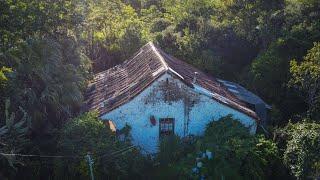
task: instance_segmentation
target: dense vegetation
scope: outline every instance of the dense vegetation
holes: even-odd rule
[[[67,159],[63,161],[59,160],[56,160],[55,173],[55,179],[89,179],[89,171],[87,162],[83,155],[88,152],[92,153],[94,160],[94,174],[97,179],[118,179],[116,178],[127,179],[131,178],[140,179],[144,175],[139,173],[146,169],[150,163],[146,158],[139,154],[139,150],[135,148],[130,148],[130,137],[125,137],[125,140],[121,142],[116,138],[114,133],[98,119],[96,113],[87,113],[65,124],[65,125],[61,130],[58,143],[59,155],[78,156],[78,158]]]
[[[261,179],[287,177],[300,179],[320,177],[319,145],[320,141],[320,6],[319,0],[172,0],[76,0],[54,1],[28,0],[0,0],[0,153],[15,153],[28,154],[85,156],[90,146],[94,154],[114,152],[130,145],[130,141],[117,141],[105,129],[94,114],[80,115],[85,88],[93,73],[104,70],[122,62],[146,42],[153,41],[165,50],[210,74],[225,79],[238,82],[260,96],[272,106],[266,137],[259,136],[255,137],[245,134],[240,127],[227,137],[226,141],[216,141],[225,149],[213,148],[218,145],[208,144],[206,140],[215,140],[210,130],[218,124],[209,124],[204,138],[199,143],[202,151],[207,149],[213,152],[217,158],[207,162],[206,175],[210,177],[222,176],[214,172],[224,172],[225,176],[244,178],[254,176]],[[83,158],[70,160],[70,167],[60,166],[64,160],[49,158],[8,156],[0,154],[0,178],[19,179],[43,179],[64,177],[77,178],[88,178],[88,169]],[[134,177],[147,173],[143,164],[147,165],[149,160],[139,156],[138,149],[133,149],[136,158],[128,157],[124,153],[119,157],[122,161],[114,159],[110,162],[97,161],[95,172],[98,176],[119,177],[123,178]],[[159,154],[164,157],[156,159],[164,164],[185,164],[183,175],[188,176],[190,162],[187,157],[181,158],[170,158],[170,154]],[[70,135],[89,130],[88,136],[83,137],[88,144],[74,151],[71,147],[84,140]],[[190,158],[194,159],[197,153],[196,145],[184,148],[187,144],[176,142],[181,151],[192,152]],[[104,141],[93,146],[94,142],[101,137],[107,137]],[[272,168],[278,168],[283,174],[270,172]],[[95,152],[104,148],[109,149],[102,152]],[[210,163],[222,166],[210,166]],[[160,167],[155,173],[164,169]],[[86,124],[92,126],[88,130]],[[168,163],[168,159],[176,160]],[[229,155],[236,158],[228,159]],[[230,127],[236,126],[231,123]]]
[[[255,179],[267,179],[274,178],[279,179],[283,178],[287,179],[291,177],[286,174],[286,169],[282,163],[279,155],[279,151],[275,143],[266,139],[262,136],[258,136],[250,135],[247,128],[243,126],[240,122],[236,121],[231,116],[227,116],[212,122],[207,125],[205,133],[203,137],[194,137],[191,142],[190,139],[180,139],[177,137],[169,137],[163,140],[160,147],[159,159],[164,169],[159,172],[160,179],[186,177],[183,179],[198,179],[202,176],[208,179],[250,179],[252,176]],[[212,153],[211,157],[207,155]],[[201,163],[200,168],[198,163]]]

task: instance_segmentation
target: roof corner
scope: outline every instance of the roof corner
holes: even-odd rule
[[[166,71],[169,70],[169,66],[168,65],[161,54],[160,54],[158,50],[155,46],[153,42],[149,41],[151,42],[148,42],[148,43],[151,47],[153,51],[157,56],[159,61],[161,62],[163,66],[166,70]]]

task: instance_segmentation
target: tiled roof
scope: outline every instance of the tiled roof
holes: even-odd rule
[[[145,45],[130,59],[108,70],[95,74],[93,81],[89,86],[85,96],[86,100],[85,105],[87,110],[98,110],[99,114],[102,115],[126,103],[136,96],[146,88],[159,77],[166,72],[169,73],[178,78],[190,87],[199,86],[210,92],[210,96],[219,102],[248,115],[258,120],[256,113],[249,109],[246,104],[236,97],[233,93],[229,92],[227,88],[215,78],[204,73],[192,66],[180,60],[169,55],[156,46],[151,41]],[[193,79],[195,75],[195,71],[197,74],[196,84],[193,84]]]
[[[253,104],[263,104],[267,109],[271,109],[271,106],[269,105],[263,100],[258,96],[245,88],[239,84],[233,82],[220,79],[218,79],[218,81],[225,85],[228,89],[230,91],[241,100],[248,103]]]

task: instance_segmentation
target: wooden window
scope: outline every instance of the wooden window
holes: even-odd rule
[[[174,134],[174,118],[162,118],[158,121],[160,121],[159,124],[159,129],[160,127],[159,133],[160,131],[160,136],[166,135],[170,135]]]

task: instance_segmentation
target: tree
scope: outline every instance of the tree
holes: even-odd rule
[[[90,64],[86,56],[81,52],[73,39],[66,37],[62,40],[47,37],[45,38],[34,37],[25,42],[22,42],[0,55],[1,61],[5,66],[12,68],[12,72],[6,74],[6,78],[5,85],[1,87],[1,115],[5,116],[3,105],[8,99],[11,104],[7,111],[15,113],[14,123],[18,124],[22,123],[21,118],[26,112],[30,123],[27,131],[28,137],[32,145],[22,148],[21,152],[28,154],[54,154],[56,151],[56,146],[55,135],[57,130],[70,118],[79,113],[83,98],[82,92],[84,91],[89,73]],[[43,178],[49,175],[51,166],[47,163],[51,160],[45,161],[40,161],[33,159],[25,162],[25,158],[23,162],[28,163],[28,166],[18,166],[15,173],[15,178],[28,178],[32,179],[37,178]],[[1,126],[5,124],[5,118],[0,118],[0,122]]]
[[[127,59],[140,47],[146,42],[146,34],[144,31],[144,24],[140,19],[136,11],[129,5],[125,4],[119,0],[111,1],[88,1],[88,11],[85,20],[85,29],[82,34],[88,56],[93,61],[94,71],[97,72],[107,69]]]
[[[30,126],[30,118],[27,113],[22,109],[24,108],[19,107],[19,112],[10,112],[9,109],[10,105],[10,101],[6,99],[5,106],[5,125],[0,127],[0,153],[10,154],[23,153],[31,143],[30,139],[28,135],[29,130]],[[0,162],[1,166],[0,171],[6,176],[13,179],[15,172],[16,174],[18,168],[25,165],[25,161],[18,157],[4,155],[0,155]],[[23,114],[20,118],[19,114]]]
[[[296,60],[291,61],[290,66],[291,79],[290,80],[289,85],[296,88],[302,92],[309,107],[309,118],[313,113],[318,113],[316,109],[320,99],[320,43],[314,43],[314,47],[308,51],[308,54],[302,59],[304,59],[299,65]]]
[[[76,156],[74,158],[63,160],[56,160],[55,167],[55,179],[89,179],[89,171],[85,156],[89,152],[91,152],[94,162],[94,174],[97,179],[132,178],[138,178],[143,176],[142,170],[148,166],[147,160],[141,156],[139,150],[136,148],[127,148],[132,146],[129,140],[122,142],[116,136],[98,117],[97,113],[93,112],[89,112],[82,115],[65,124],[61,131],[58,143],[59,154],[66,156]]]
[[[284,146],[284,153],[283,157],[285,163],[291,171],[292,174],[298,179],[315,178],[319,177],[320,173],[320,159],[319,155],[320,147],[320,125],[314,122],[311,122],[306,120],[302,120],[302,121],[294,124],[290,123],[283,129],[278,132],[279,136],[278,141],[282,141],[286,142]]]
[[[240,82],[279,110],[273,109],[275,125],[284,125],[291,119],[298,122],[308,111],[309,117],[315,119],[320,109],[318,84],[319,76],[319,43],[313,44],[320,41],[320,0],[187,0],[183,1],[177,0],[76,0],[54,1],[32,0],[1,0],[0,5],[0,123],[2,135],[0,141],[12,145],[0,147],[6,152],[16,148],[20,142],[30,138],[32,146],[21,146],[21,152],[37,154],[55,154],[57,150],[56,133],[77,115],[82,104],[84,90],[90,77],[89,58],[93,61],[94,72],[99,72],[115,65],[130,57],[136,50],[148,41],[152,40],[171,54],[182,59],[208,73],[224,79]],[[196,141],[200,147],[193,145],[186,149],[183,142],[176,143],[177,147],[168,158],[179,164],[174,170],[188,178],[198,152],[194,148],[211,148],[218,156],[214,159],[205,163],[212,164],[209,174],[220,179],[218,171],[235,178],[272,176],[269,172],[273,162],[269,157],[275,155],[274,143],[266,139],[249,135],[241,131],[238,125],[223,121],[228,128],[217,122],[210,125],[209,129],[226,128],[218,137],[224,141],[215,138],[215,133],[204,135],[209,141]],[[23,160],[28,166],[15,165],[17,171],[7,168],[18,179],[47,179],[52,176],[52,161]],[[107,174],[111,177],[115,177],[117,173],[124,177],[140,172],[139,160],[131,159],[124,155],[117,158],[124,159],[102,162],[109,166],[99,166],[98,174]],[[27,133],[15,134],[27,125],[23,120],[26,114],[31,123]],[[74,169],[70,176],[81,176],[85,171]],[[300,164],[293,160],[288,160],[293,171]],[[10,167],[6,158],[1,158],[3,168]],[[114,141],[108,141],[110,148],[118,148]],[[60,145],[61,153],[69,148]],[[94,143],[94,136],[85,138]],[[228,133],[230,127],[237,130]],[[82,156],[86,150],[77,152]],[[88,116],[80,118],[96,119]],[[6,107],[7,99],[11,105]],[[107,132],[108,138],[114,137]],[[70,161],[72,165],[79,161]],[[13,130],[8,133],[9,126]],[[7,121],[8,117],[14,121]],[[72,132],[79,133],[72,128]],[[20,126],[15,130],[16,125]]]
[[[284,0],[272,0],[268,1],[262,0],[254,0],[256,1],[248,0],[240,0],[236,1],[225,1],[226,10],[222,12],[227,20],[234,30],[239,36],[249,40],[254,44],[258,46],[262,50],[267,49],[270,44],[279,37],[284,20],[282,10],[284,7]]]
[[[14,70],[11,75],[8,81],[4,97],[9,97],[14,107],[23,107],[32,118],[32,127],[34,131],[40,131],[41,127],[53,125],[57,127],[63,121],[77,113],[82,102],[82,92],[84,89],[89,66],[86,57],[78,49],[71,39],[66,39],[60,42],[52,39],[31,39],[27,42],[21,43],[18,47],[10,50],[2,57],[4,62]]]
[[[67,0],[63,1],[53,1],[31,0],[17,0],[13,1],[7,0],[1,0],[0,5],[1,16],[0,23],[0,51],[5,51],[12,47],[15,47],[18,43],[34,36],[35,35],[46,36],[50,35],[56,37],[62,35],[76,35],[76,31],[82,23],[84,13],[80,11],[82,9],[78,7],[84,3],[80,1]]]
[[[233,118],[229,115],[218,120],[212,122],[207,125],[201,148],[203,151],[208,150],[214,153],[213,159],[204,164],[205,170],[208,174],[208,176],[214,179],[221,178],[222,176],[226,178],[245,179],[252,177],[256,179],[267,179],[273,177],[281,177],[283,174],[273,171],[274,167],[279,166],[276,168],[282,168],[279,154],[276,144],[271,141],[266,139],[262,136],[255,136],[250,134],[247,128],[243,126],[240,122]]]
[[[202,176],[204,176],[208,179],[248,179],[252,178],[256,179],[289,178],[288,174],[286,174],[286,170],[281,161],[279,152],[276,144],[260,135],[255,136],[250,134],[248,128],[244,127],[238,120],[234,119],[230,116],[223,117],[216,121],[213,121],[207,125],[204,136],[201,136],[192,140],[189,146],[184,146],[182,142],[188,142],[186,139],[181,141],[176,138],[172,139],[167,139],[163,142],[161,150],[164,149],[164,152],[159,152],[166,160],[170,159],[169,168],[162,168],[158,174],[163,178],[168,177],[182,177],[186,179],[198,179]],[[165,145],[170,146],[171,152],[166,152]],[[210,159],[206,154],[207,152],[212,153],[212,157]],[[196,168],[200,162],[201,167]],[[168,140],[171,140],[172,146],[170,144]]]

